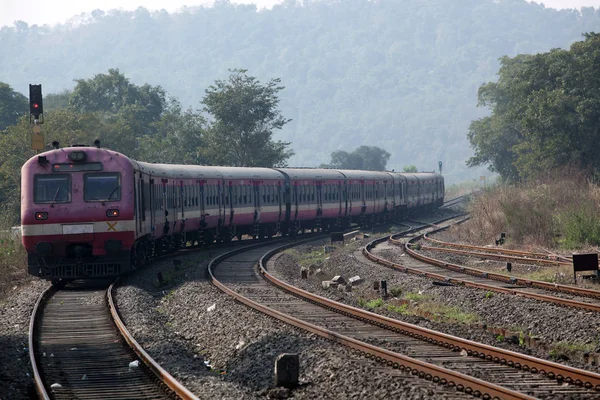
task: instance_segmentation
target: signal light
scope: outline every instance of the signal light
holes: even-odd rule
[[[38,220],[46,220],[48,217],[48,213],[46,212],[36,212],[35,215],[35,219]]]
[[[29,88],[30,114],[35,118],[33,119],[39,120],[42,113],[43,115],[43,107],[42,88],[40,84],[36,85],[31,85],[30,83]]]
[[[109,217],[118,217],[119,215],[119,210],[115,209],[111,209],[106,212],[106,216]]]

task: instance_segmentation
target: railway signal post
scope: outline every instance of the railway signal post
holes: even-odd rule
[[[44,149],[44,138],[41,132],[41,124],[43,124],[43,107],[42,88],[41,84],[34,84],[36,85],[29,84],[30,123],[32,126],[31,149],[38,151]]]

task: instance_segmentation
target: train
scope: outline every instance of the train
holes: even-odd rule
[[[82,279],[115,277],[140,267],[155,257],[184,248],[240,239],[245,235],[258,239],[279,235],[295,235],[306,230],[337,231],[355,224],[365,227],[441,206],[444,200],[444,178],[437,173],[405,173],[377,171],[302,168],[262,168],[161,164],[133,160],[123,154],[102,147],[97,140],[93,146],[77,145],[62,147],[55,143],[55,148],[32,157],[23,166],[21,172],[21,239],[27,253],[29,274],[54,282]]]

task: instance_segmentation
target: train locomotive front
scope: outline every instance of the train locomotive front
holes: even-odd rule
[[[54,281],[82,278],[114,277],[128,271],[131,267],[131,249],[135,239],[133,164],[129,158],[117,152],[95,147],[74,146],[47,151],[32,158],[23,165],[21,173],[21,211],[22,241],[28,255],[28,270],[31,275]]]

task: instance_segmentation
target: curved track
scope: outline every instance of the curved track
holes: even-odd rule
[[[150,358],[128,333],[120,318],[112,300],[112,284],[108,290],[94,282],[86,287],[72,285],[60,290],[51,287],[45,291],[36,304],[30,324],[30,357],[34,374],[34,380],[39,397],[43,399],[162,399],[173,398],[192,399],[196,398]]]
[[[577,369],[436,332],[358,309],[317,296],[286,284],[267,272],[266,258],[283,248],[282,246],[266,248],[252,246],[225,254],[213,260],[208,267],[214,284],[240,301],[258,310],[281,320],[355,349],[361,354],[403,371],[440,384],[455,388],[459,391],[487,399],[493,398],[504,399],[560,398],[597,399],[600,395],[600,375],[587,371]],[[269,285],[266,279],[277,286]]]
[[[374,240],[363,249],[364,256],[377,263],[391,267],[400,271],[427,277],[435,280],[509,294],[517,295],[566,306],[595,311],[600,311],[600,292],[594,290],[565,285],[561,285],[509,276],[480,270],[450,263],[426,256],[415,249],[413,245],[425,235],[429,233],[445,229],[457,221],[448,220],[442,225],[435,225],[435,230],[424,226],[413,231],[422,231],[406,238],[400,238],[401,234],[394,235]],[[405,258],[401,264],[392,261],[381,255],[385,250],[389,250],[396,246],[402,246],[404,250],[412,258]]]

